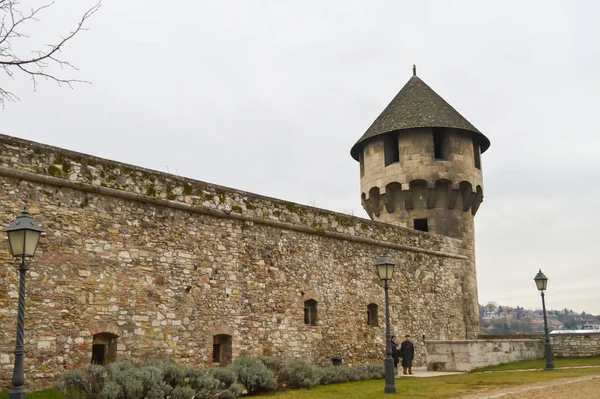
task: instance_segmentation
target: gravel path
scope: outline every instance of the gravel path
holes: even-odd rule
[[[463,399],[549,399],[555,398],[566,399],[600,399],[600,376],[592,376],[590,377],[581,377],[561,380],[548,383],[520,386],[503,390],[495,391],[491,391],[460,397]]]

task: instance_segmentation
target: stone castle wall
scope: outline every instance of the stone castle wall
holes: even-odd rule
[[[390,290],[392,328],[394,334],[412,333],[417,347],[417,364],[425,364],[425,339],[464,339],[467,331],[474,327],[465,323],[462,287],[464,265],[469,255],[459,240],[437,236],[223,187],[0,135],[0,226],[7,226],[18,214],[25,201],[37,222],[46,230],[27,278],[27,306],[25,323],[26,377],[29,383],[38,384],[45,379],[49,381],[64,371],[90,362],[94,334],[105,332],[118,336],[117,358],[138,361],[151,357],[168,357],[188,365],[211,364],[213,336],[223,334],[231,335],[233,358],[244,354],[304,357],[316,363],[327,364],[332,356],[341,356],[347,364],[380,361],[384,356],[384,313],[382,284],[375,275],[373,264],[385,249],[398,261],[397,273]],[[0,252],[0,379],[7,385],[11,377],[16,327],[18,272],[6,249]],[[304,301],[311,299],[318,301],[318,321],[316,327],[304,323]],[[378,326],[367,325],[367,304],[378,304]]]
[[[600,356],[600,331],[596,332],[572,332],[566,333],[550,334],[550,340],[552,347],[553,353],[555,357],[581,357]]]
[[[489,366],[526,360],[536,360],[544,357],[544,341],[537,339],[484,339],[482,340],[433,340],[426,343],[428,352],[427,369],[434,371],[457,371],[468,372],[474,369]]]

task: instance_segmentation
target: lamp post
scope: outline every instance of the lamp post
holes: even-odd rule
[[[546,370],[552,370],[554,369],[552,349],[551,346],[549,336],[547,320],[545,304],[545,291],[547,287],[548,278],[542,273],[540,269],[534,279],[538,290],[540,291],[542,299],[543,311],[544,326],[545,334],[545,348]]]
[[[22,213],[4,230],[8,236],[9,248],[12,256],[20,261],[20,278],[18,308],[18,317],[14,367],[12,379],[12,388],[9,393],[9,399],[25,399],[26,395],[23,385],[25,381],[24,374],[24,325],[25,303],[25,279],[28,268],[26,264],[26,258],[33,258],[38,245],[41,234],[43,230],[40,227],[29,214],[26,207],[24,207]]]
[[[392,393],[396,394],[394,363],[392,356],[392,350],[391,343],[389,307],[389,288],[388,281],[393,278],[395,263],[389,253],[384,252],[375,265],[377,274],[380,279],[384,281],[385,301],[386,333],[386,347],[385,370],[385,381],[386,383],[384,391],[387,394]]]

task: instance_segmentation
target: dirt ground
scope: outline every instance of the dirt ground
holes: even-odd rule
[[[581,377],[540,384],[522,386],[496,391],[491,391],[460,397],[463,399],[550,399],[556,398],[565,399],[600,399],[600,376],[593,376],[591,377]]]

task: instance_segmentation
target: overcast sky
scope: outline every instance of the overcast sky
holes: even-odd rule
[[[598,117],[600,110],[600,3],[592,1],[290,1],[106,0],[83,31],[65,49],[61,55],[81,69],[77,72],[57,71],[62,76],[92,81],[69,90],[44,81],[34,93],[28,78],[16,76],[13,81],[0,74],[1,87],[14,90],[21,100],[0,110],[0,133],[265,195],[368,218],[360,205],[359,164],[349,156],[349,150],[412,75],[412,63],[416,64],[419,76],[491,140],[491,148],[482,156],[485,198],[476,216],[477,270],[480,302],[540,309],[541,301],[532,279],[540,268],[548,276],[547,307],[600,314],[600,270],[597,254],[600,219],[598,204],[600,185]],[[94,0],[59,0],[27,29],[32,41],[17,44],[18,51],[67,33]]]

